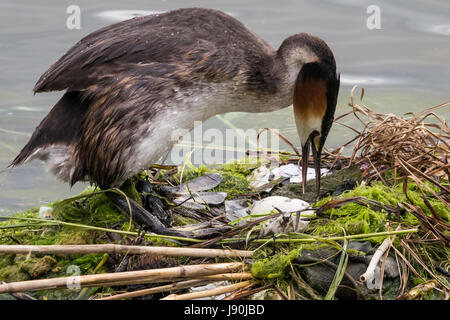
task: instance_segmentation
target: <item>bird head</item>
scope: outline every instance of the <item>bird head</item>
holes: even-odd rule
[[[302,148],[302,188],[304,194],[309,154],[312,149],[316,177],[317,196],[320,191],[320,163],[322,150],[333,122],[340,82],[339,76],[336,72],[336,64],[334,56],[331,50],[323,40],[313,35],[306,33],[301,33],[289,37],[283,41],[277,53],[278,59],[282,64],[289,83],[293,85],[293,103],[295,120]]]
[[[316,175],[316,180],[317,196],[319,196],[320,190],[320,175],[321,153],[327,137],[333,122],[340,82],[339,74],[337,75],[333,57],[333,64],[322,61],[316,61],[304,64],[299,72],[294,86],[293,103],[295,120],[297,129],[302,147],[302,189],[304,194],[307,173],[309,153],[311,148]]]

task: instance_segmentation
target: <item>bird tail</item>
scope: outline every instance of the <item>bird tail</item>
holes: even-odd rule
[[[31,138],[11,163],[7,167],[15,167],[24,163],[39,151],[51,146],[60,145],[67,146],[77,141],[85,114],[89,106],[89,101],[83,99],[80,91],[66,92],[63,96],[36,128]]]

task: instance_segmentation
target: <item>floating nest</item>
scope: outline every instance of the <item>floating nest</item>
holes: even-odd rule
[[[148,204],[160,203],[161,213],[168,214],[168,226],[191,232],[203,227],[220,226],[218,234],[191,239],[143,232],[115,207],[101,191],[90,189],[78,196],[52,204],[54,220],[38,219],[38,208],[8,217],[0,225],[0,241],[6,248],[0,248],[0,282],[0,292],[11,292],[16,299],[125,299],[143,297],[154,299],[188,299],[229,294],[226,299],[269,298],[261,293],[269,291],[281,299],[341,299],[345,287],[363,298],[413,299],[422,298],[448,299],[450,290],[448,279],[450,227],[449,184],[449,145],[450,133],[446,121],[434,112],[450,105],[450,101],[416,114],[408,113],[402,116],[376,113],[363,104],[354,102],[355,87],[351,92],[350,111],[336,118],[335,122],[352,130],[356,134],[349,141],[332,151],[324,150],[322,162],[334,174],[322,178],[322,199],[314,204],[315,217],[310,218],[308,227],[303,233],[285,232],[271,236],[257,234],[265,222],[279,218],[294,219],[294,213],[289,217],[279,210],[244,219],[229,220],[224,204],[187,208],[160,190],[174,190],[174,185],[194,187],[196,178],[219,173],[224,179],[210,191],[216,193],[227,192],[228,198],[253,203],[272,194],[304,199],[297,184],[288,185],[276,179],[268,183],[273,191],[265,192],[267,185],[258,190],[249,186],[248,176],[264,166],[268,161],[239,162],[213,167],[194,167],[187,161],[181,168],[159,165],[128,181],[128,186],[116,191],[142,204],[153,213]],[[375,247],[387,250],[378,255],[382,264],[380,292],[367,296],[365,285],[357,278],[372,265]],[[274,129],[266,129],[276,133],[294,149],[295,153],[254,150],[247,153],[284,164],[300,162],[300,155],[294,145]],[[71,291],[67,286],[67,269],[74,266],[79,267],[81,291]],[[335,191],[351,176],[357,179],[337,195]],[[350,127],[342,122],[354,118],[362,124],[362,129]],[[139,184],[144,180],[158,187],[149,191]],[[226,285],[209,288],[210,282],[228,280]],[[354,243],[364,240],[359,247],[347,248],[350,240]],[[383,279],[390,283],[391,289],[384,289]],[[387,280],[395,272],[397,280]],[[300,215],[299,210],[295,215],[297,225]],[[185,292],[195,287],[197,292]],[[43,282],[27,281],[38,278]],[[312,191],[315,181],[310,181]]]
[[[450,152],[450,132],[445,119],[437,115],[434,111],[450,106],[450,101],[425,110],[417,114],[409,112],[402,116],[376,113],[363,104],[357,104],[354,100],[355,86],[351,92],[349,105],[352,110],[336,118],[335,122],[352,130],[356,135],[346,143],[331,152],[326,152],[327,161],[331,162],[331,167],[356,164],[363,170],[363,180],[369,182],[373,180],[380,180],[386,185],[395,185],[399,180],[403,182],[404,192],[408,198],[407,188],[408,181],[414,181],[423,196],[425,203],[432,213],[432,217],[428,216],[409,199],[409,203],[403,204],[409,210],[439,239],[449,245],[450,239],[445,231],[450,229],[427,200],[426,191],[430,192],[432,197],[439,200],[450,211],[450,205],[448,201],[450,193],[449,183],[450,175],[450,166],[449,162]],[[358,130],[345,124],[341,120],[351,116],[355,117],[363,126],[363,130]],[[354,143],[352,155],[348,157],[343,156],[344,148]],[[384,174],[388,172],[394,173],[392,179],[387,180]],[[362,87],[360,99],[362,101],[364,94],[364,90]]]

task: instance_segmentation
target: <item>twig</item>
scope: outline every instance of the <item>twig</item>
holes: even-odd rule
[[[361,275],[360,276],[360,281],[363,282],[370,282],[373,280],[374,274],[375,269],[378,264],[379,261],[387,249],[391,246],[392,242],[392,238],[386,238],[376,251],[372,258],[366,271],[366,272]]]
[[[147,278],[132,280],[120,281],[106,282],[102,282],[101,286],[105,287],[107,286],[111,287],[120,286],[136,285],[141,284],[158,283],[173,282],[185,280],[188,278],[192,278],[205,280],[218,281],[227,281],[244,280],[251,279],[252,277],[251,273],[245,272],[240,272],[236,273],[215,274],[211,275],[201,275],[193,277],[189,277],[183,276],[184,277],[158,278]],[[93,287],[98,286],[98,284],[90,284],[86,287]]]
[[[400,240],[401,245],[405,248],[418,263],[437,281],[444,287],[448,290],[450,290],[449,286],[437,277],[436,276],[425,264],[409,246],[404,240]]]
[[[243,281],[238,283],[226,286],[223,286],[208,290],[177,295],[173,294],[163,298],[160,300],[188,300],[207,297],[214,296],[227,293],[232,292],[252,284],[251,281]],[[256,282],[252,283],[256,285]]]
[[[417,298],[438,287],[438,281],[434,280],[432,280],[421,284],[413,288],[406,294],[397,298],[400,300],[407,299],[412,300]]]
[[[118,294],[112,296],[96,299],[97,300],[119,300],[126,299],[143,296],[151,294],[159,293],[163,292],[174,291],[193,287],[207,284],[211,282],[211,280],[207,280],[193,279],[195,280],[190,280],[177,282],[170,284],[151,288]]]
[[[407,229],[395,231],[390,231],[361,234],[342,236],[326,237],[322,238],[309,235],[305,234],[299,234],[291,233],[291,235],[300,235],[305,238],[286,238],[256,239],[252,242],[269,242],[267,241],[282,243],[304,243],[321,242],[325,242],[348,239],[346,240],[355,239],[367,239],[377,237],[381,237],[393,235],[398,234],[396,235],[404,234],[417,233],[419,229],[415,228]],[[224,243],[231,241],[245,241],[245,238],[232,238],[228,239],[224,239]]]
[[[122,234],[126,235],[139,236],[138,232],[125,231],[93,226],[75,223],[73,223],[57,220],[52,220],[36,218],[21,217],[15,216],[1,216],[0,220],[20,220],[38,222],[42,222],[43,225],[60,225],[70,227],[100,231]],[[182,237],[167,235],[163,235],[151,233],[144,236],[151,238],[151,237],[176,240],[196,243],[203,242],[203,240]]]
[[[181,290],[179,289],[189,288],[202,285],[209,283],[213,281],[224,280],[242,280],[251,279],[252,275],[249,273],[236,273],[234,274],[222,274],[209,276],[205,276],[200,279],[196,279],[184,281],[176,282],[171,284],[150,288],[115,295],[98,299],[96,300],[116,300],[125,299],[147,295],[152,294],[163,292]]]
[[[383,289],[383,285],[385,268],[388,255],[392,245],[394,243],[396,236],[397,235],[394,235],[391,240],[391,245],[389,246],[388,247],[384,254],[381,266],[380,275],[380,283],[379,294],[380,300],[383,300],[383,294],[382,296]],[[401,226],[402,225],[397,225],[399,226],[395,229],[397,230],[400,230]],[[386,229],[389,229],[389,223],[386,223]]]
[[[37,300],[37,299],[25,293],[17,292],[15,293],[11,293],[9,294],[18,300]],[[0,281],[0,284],[6,284],[6,282],[2,281]]]
[[[291,270],[290,273],[293,278],[297,283],[298,287],[306,291],[312,299],[317,300],[322,300],[322,297],[319,296],[314,290],[314,289],[309,286],[295,271],[291,263],[290,266]]]
[[[244,263],[236,262],[230,263],[207,264],[199,265],[190,265],[168,268],[145,270],[124,272],[100,274],[88,275],[73,277],[66,277],[24,281],[9,283],[0,285],[0,293],[5,293],[22,292],[49,289],[66,288],[70,285],[76,285],[82,287],[91,285],[102,286],[106,283],[110,283],[116,281],[121,281],[149,279],[161,279],[191,277],[197,277],[207,275],[230,272],[237,271],[242,271],[245,267]]]
[[[272,286],[271,284],[256,288],[257,289],[249,289],[252,285],[251,283],[251,285],[241,288],[241,289],[234,292],[223,299],[221,300],[238,300],[255,294],[260,292],[271,288]]]
[[[150,254],[170,256],[212,257],[228,258],[237,257],[252,257],[253,251],[222,249],[187,248],[179,247],[162,247],[140,246],[136,246],[112,244],[95,244],[93,245],[0,245],[0,255],[5,254],[26,254],[30,253],[35,254],[78,254],[101,253],[108,253],[112,254],[116,253],[139,254]]]

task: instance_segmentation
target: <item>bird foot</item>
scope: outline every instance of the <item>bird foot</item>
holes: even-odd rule
[[[108,198],[122,211],[128,215],[130,215],[135,223],[147,231],[149,231],[157,234],[196,239],[203,239],[215,236],[229,230],[230,226],[212,227],[202,226],[202,228],[187,230],[183,230],[183,228],[174,228],[166,227],[158,218],[141,206],[134,200],[129,198],[127,199],[122,195],[112,192],[106,192]]]
[[[155,233],[164,234],[165,229],[167,229],[165,225],[148,211],[141,206],[134,200],[130,198],[126,198],[122,195],[114,192],[107,192],[106,194],[113,204],[126,214],[131,216],[133,220],[137,225],[141,226],[145,229]]]
[[[159,198],[152,194],[160,194],[160,190],[156,189],[156,187],[146,180],[140,179],[136,184],[136,190],[142,195],[142,199],[143,207],[154,216],[166,227],[170,227],[173,221],[172,217],[165,208],[163,201]]]

